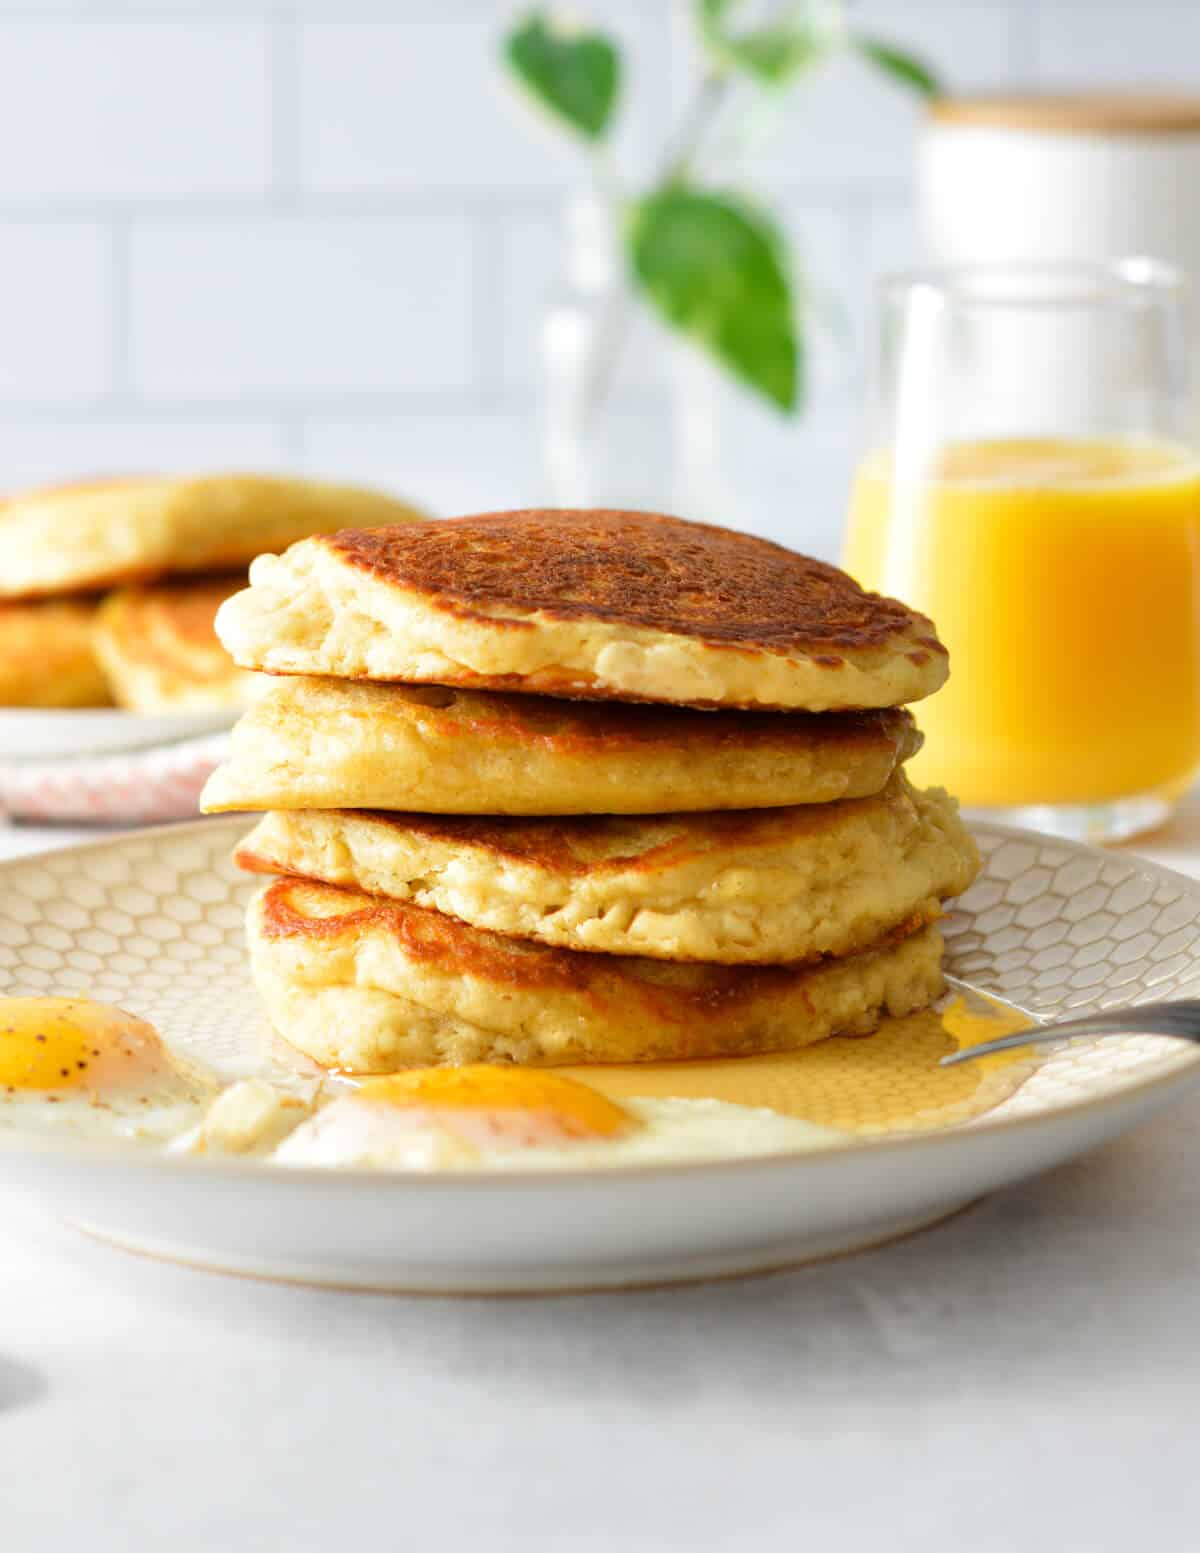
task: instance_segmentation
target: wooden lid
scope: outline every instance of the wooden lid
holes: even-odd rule
[[[1113,133],[1159,135],[1200,132],[1200,96],[1163,90],[1138,92],[1106,91],[1054,91],[1018,95],[992,94],[934,99],[928,112],[933,121],[963,126],[1004,128],[1063,133]]]

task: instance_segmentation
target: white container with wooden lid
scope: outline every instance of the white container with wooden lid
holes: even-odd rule
[[[1102,263],[1142,256],[1168,262],[1189,281],[1188,346],[1193,382],[1200,362],[1200,97],[1154,93],[1085,92],[939,99],[932,103],[921,141],[919,168],[920,224],[929,257],[939,264],[964,265],[1092,261]],[[1081,400],[1097,364],[1065,335],[1052,360],[1027,358],[1029,394],[1041,414],[1052,399]],[[1023,353],[1027,344],[1014,329],[1013,352]]]
[[[922,232],[934,260],[947,263],[1065,260],[1113,260],[1142,254],[1175,263],[1194,281],[1200,278],[1200,98],[1152,94],[1081,93],[944,99],[933,102],[922,140],[919,177]]]

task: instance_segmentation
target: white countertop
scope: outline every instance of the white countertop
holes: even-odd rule
[[[4,1553],[289,1553],[410,1548],[446,1550],[797,1550],[812,1536],[830,1553],[1038,1553],[1136,1549],[1164,1553],[1200,1548],[1200,1320],[1200,1100],[1193,1100],[1085,1159],[988,1200],[943,1227],[874,1253],[762,1279],[651,1293],[500,1301],[360,1296],[256,1284],[144,1261],[87,1241],[5,1195],[0,1223],[0,1550]],[[1157,860],[1200,875],[1200,803],[1192,802],[1171,828],[1139,848]],[[71,832],[0,831],[0,855],[71,840]]]

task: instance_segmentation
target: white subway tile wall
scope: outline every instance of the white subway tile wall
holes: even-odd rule
[[[135,220],[129,238],[129,370],[132,391],[158,402],[181,397],[300,406],[313,402],[404,393],[433,398],[470,396],[475,386],[472,224],[469,211],[451,208],[412,211],[402,207],[393,212],[266,212]]]
[[[77,202],[179,201],[217,196],[256,200],[266,197],[270,183],[269,25],[265,19],[102,19],[90,10],[86,19],[3,17],[0,33],[0,199]]]
[[[496,45],[513,0],[42,0],[0,0],[0,485],[112,471],[215,465],[306,470],[388,484],[446,512],[537,501],[546,495],[538,448],[538,328],[545,300],[563,284],[563,200],[582,183],[582,163],[501,82]],[[847,62],[799,87],[772,140],[752,162],[755,187],[791,231],[820,314],[811,352],[812,408],[797,425],[739,412],[728,455],[746,499],[734,520],[825,554],[836,552],[861,403],[861,364],[873,276],[915,257],[910,191],[916,109],[903,92]],[[856,13],[873,31],[923,50],[959,88],[1041,81],[1186,80],[1200,54],[1200,11],[1192,0],[1145,0],[1135,7],[1075,0],[862,0]],[[635,174],[653,165],[681,100],[690,50],[678,0],[572,0],[573,10],[609,25],[630,46],[630,98],[613,160]],[[667,375],[653,340],[633,352],[620,385],[630,405],[662,398]]]

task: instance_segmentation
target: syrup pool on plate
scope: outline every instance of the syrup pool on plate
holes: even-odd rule
[[[562,1068],[554,1072],[575,1079],[618,1101],[633,1098],[695,1098],[768,1109],[815,1124],[865,1136],[951,1127],[984,1114],[1014,1094],[1040,1060],[1033,1048],[1005,1052],[945,1069],[939,1059],[959,1049],[1033,1026],[1034,1020],[1013,1006],[964,986],[952,988],[942,1007],[899,1018],[886,1018],[870,1036],[836,1036],[793,1051],[734,1059]]]
[[[907,473],[887,455],[868,455],[854,484],[845,567],[866,587],[895,594],[932,617],[952,659],[949,684],[917,709],[927,744],[909,767],[915,781],[944,785],[966,805],[998,808],[1099,803],[1134,795],[1174,799],[1200,769],[1200,463],[1191,451],[1167,442],[1041,439],[951,442],[932,464]]]
[[[869,1137],[952,1127],[984,1115],[1012,1096],[1044,1058],[1036,1048],[1016,1049],[946,1069],[939,1059],[961,1049],[1034,1026],[1035,1021],[1019,1008],[954,980],[937,1007],[904,1017],[886,1019],[868,1036],[835,1036],[798,1049],[765,1055],[712,1060],[556,1067],[551,1069],[481,1068],[510,1083],[519,1078],[573,1081],[619,1104],[631,1101],[710,1101],[769,1112],[845,1136]],[[410,1085],[417,1083],[453,1084],[455,1070],[408,1071],[396,1081],[341,1074],[338,1082],[349,1097],[364,1083],[369,1098],[372,1083]],[[281,1062],[287,1048],[282,1041],[274,1055]]]
[[[884,1021],[870,1036],[834,1037],[794,1051],[735,1059],[543,1068],[479,1064],[461,1068],[411,1069],[383,1077],[349,1076],[329,1102],[295,1127],[269,1156],[277,1164],[428,1171],[590,1168],[723,1160],[842,1147],[856,1139],[944,1129],[984,1115],[1013,1095],[1040,1060],[1033,1049],[999,1053],[959,1067],[941,1068],[940,1059],[960,1049],[1032,1026],[1022,1011],[963,985],[952,988],[938,1008]],[[236,1088],[184,1144],[192,1152],[229,1152],[223,1111],[247,1111]]]

